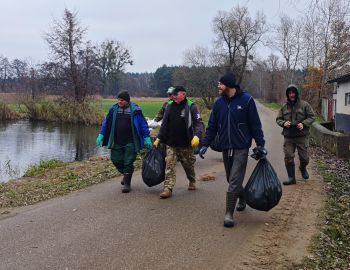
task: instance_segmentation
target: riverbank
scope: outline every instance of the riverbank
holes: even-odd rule
[[[109,109],[113,105],[117,103],[117,99],[104,99],[99,96],[92,96],[83,101],[79,102],[71,98],[67,98],[62,96],[46,96],[36,100],[24,100],[16,94],[10,94],[0,93],[0,119],[9,121],[11,120],[28,119],[34,121],[39,121],[76,124],[93,125],[100,125]],[[145,117],[154,118],[164,102],[168,98],[140,97],[130,99],[139,105],[142,109]]]
[[[111,161],[106,157],[95,157],[85,161],[73,162],[60,162],[53,166],[47,166],[47,168],[37,166],[31,170],[30,177],[24,177],[17,179],[11,180],[5,183],[0,183],[0,209],[0,213],[7,213],[7,208],[22,206],[31,205],[44,200],[67,194],[73,191],[81,189],[91,185],[99,183],[120,175],[115,168]],[[141,166],[141,156],[138,156],[134,166],[137,171]]]

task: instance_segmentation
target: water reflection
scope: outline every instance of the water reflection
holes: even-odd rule
[[[65,161],[83,160],[94,155],[108,155],[108,150],[95,147],[95,140],[98,133],[99,127],[95,126],[91,127],[89,126],[47,123],[43,122],[32,122],[23,120],[15,122],[0,122],[0,181],[4,181],[21,176],[29,165],[38,164],[40,160],[57,159]]]

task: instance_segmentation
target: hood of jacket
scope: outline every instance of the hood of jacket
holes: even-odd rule
[[[290,84],[286,89],[286,96],[289,103],[290,101],[288,97],[288,91],[292,89],[295,89],[296,91],[296,99],[295,103],[296,102],[300,99],[300,90],[298,86],[294,84]]]

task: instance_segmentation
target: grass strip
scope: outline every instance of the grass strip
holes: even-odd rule
[[[31,205],[44,200],[67,194],[73,191],[81,189],[95,184],[100,183],[120,175],[115,168],[109,158],[103,157],[96,157],[85,161],[71,162],[66,162],[48,161],[42,162],[37,166],[31,167],[27,172],[28,177],[24,177],[4,183],[0,183],[0,208],[4,208]],[[141,157],[140,154],[134,164],[137,171],[141,166]]]
[[[310,250],[312,254],[305,259],[304,265],[304,269],[350,269],[350,178],[349,174],[350,168],[350,160],[336,158],[319,147],[312,146],[312,154],[316,162],[317,171],[323,178],[326,185],[327,199],[323,215],[323,221],[320,227],[320,232],[313,238]]]

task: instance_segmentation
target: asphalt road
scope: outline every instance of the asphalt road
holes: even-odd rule
[[[254,235],[260,232],[271,216],[271,212],[261,212],[248,208],[242,213],[235,213],[236,226],[232,228],[223,228],[223,219],[227,185],[220,153],[208,151],[204,160],[197,158],[196,169],[197,177],[209,172],[216,177],[214,181],[198,181],[196,191],[187,191],[188,184],[182,168],[178,163],[177,181],[172,198],[165,200],[158,199],[162,186],[149,188],[143,183],[139,172],[135,173],[132,182],[132,192],[128,194],[121,193],[120,178],[116,178],[71,194],[28,207],[13,209],[10,215],[0,218],[0,269],[28,270],[51,269],[234,269],[236,259],[247,246],[253,245]],[[286,176],[283,162],[281,129],[275,124],[275,113],[259,105],[259,109],[267,142],[266,147],[269,151],[268,157],[282,181]],[[249,158],[246,176],[246,182],[257,162],[253,159]]]

